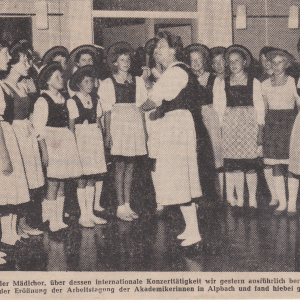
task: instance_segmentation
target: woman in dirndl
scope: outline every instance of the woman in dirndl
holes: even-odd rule
[[[27,76],[30,66],[29,61],[31,57],[30,53],[20,43],[16,43],[11,47],[10,52],[12,58],[9,64],[9,71],[7,76],[3,82],[5,83],[5,88],[11,96],[14,106],[13,124],[12,124],[19,146],[24,166],[31,197],[33,199],[37,189],[42,187],[45,183],[37,135],[33,128],[30,118],[33,109],[33,105],[32,101],[24,87],[20,82],[21,76]],[[28,235],[38,235],[42,234],[42,231],[32,228],[27,224],[26,219],[33,208],[34,201],[31,201],[23,206],[19,214],[20,217],[18,226],[19,234],[26,238]],[[45,164],[47,164],[47,153],[43,152],[43,159]],[[43,144],[45,140],[40,140],[39,143]]]
[[[204,98],[202,95],[202,103],[201,110],[203,122],[207,129],[212,147],[213,153],[213,169],[217,171],[218,175],[214,180],[215,184],[214,185],[219,197],[223,199],[223,184],[224,180],[223,165],[223,152],[221,142],[221,125],[224,112],[224,98],[226,100],[224,79],[225,73],[225,61],[224,56],[225,48],[215,47],[213,53],[207,46],[200,44],[192,44],[185,48],[185,55],[187,63],[190,65],[192,70],[197,77],[200,85],[204,88],[206,92]],[[215,66],[216,72],[208,72],[211,66]]]
[[[232,45],[225,51],[225,57],[230,69],[230,76],[225,77],[226,107],[223,120],[222,135],[224,154],[224,166],[226,174],[226,182],[227,200],[232,206],[236,206],[240,209],[244,204],[244,173],[246,173],[246,178],[249,194],[249,201],[250,213],[255,213],[257,208],[256,194],[257,188],[257,176],[256,169],[258,164],[259,148],[261,144],[262,134],[262,130],[264,122],[264,103],[263,101],[260,82],[247,72],[252,62],[252,55],[246,48],[240,45]],[[234,190],[236,190],[237,200],[234,197]]]
[[[83,176],[78,179],[77,196],[81,214],[79,222],[83,227],[93,227],[97,224],[103,224],[108,223],[104,219],[97,217],[93,214],[94,201],[100,202],[101,193],[98,199],[95,198],[95,185],[100,184],[102,188],[103,180],[100,176],[107,171],[104,153],[104,148],[102,132],[102,127],[100,119],[102,115],[102,109],[98,99],[92,99],[92,93],[96,76],[95,69],[91,66],[85,66],[77,70],[72,76],[70,80],[70,86],[73,91],[77,91],[76,95],[67,101],[67,105],[69,113],[69,125],[70,129],[75,135],[79,155],[83,170]]]
[[[164,71],[161,76],[154,85],[148,99],[143,107],[146,111],[157,107],[150,115],[150,119],[155,120],[160,117],[156,134],[158,134],[156,150],[155,156],[156,160],[155,170],[156,176],[156,194],[157,202],[164,206],[171,205],[179,205],[185,221],[186,227],[183,233],[177,237],[183,240],[181,244],[184,247],[196,244],[201,241],[198,225],[197,215],[195,203],[192,202],[192,198],[197,198],[202,196],[198,170],[196,144],[196,136],[195,125],[192,113],[189,111],[189,107],[194,104],[195,97],[198,98],[198,82],[194,75],[188,66],[178,60],[181,56],[183,48],[181,38],[173,35],[168,32],[161,32],[157,36],[158,40],[156,48],[158,53],[158,60],[162,64]],[[160,116],[160,111],[162,107],[167,108],[164,115]],[[175,103],[174,108],[170,109],[171,103]]]
[[[2,230],[1,242],[5,244],[13,245],[22,238],[17,234],[17,230],[16,226],[17,222],[18,205],[29,202],[30,200],[29,192],[25,172],[19,147],[12,125],[13,121],[14,110],[13,101],[10,95],[4,89],[4,83],[0,80],[0,152],[1,156],[0,163],[1,167],[0,178],[0,183],[1,187],[0,192],[1,232]],[[0,71],[6,71],[11,57],[8,50],[8,43],[0,41]],[[0,252],[0,264],[5,263],[4,257],[6,253]]]
[[[263,142],[263,150],[265,167],[264,172],[271,193],[272,199],[269,205],[274,206],[279,205],[273,214],[280,215],[286,210],[287,203],[285,181],[285,177],[288,176],[288,190],[289,198],[288,213],[292,215],[296,212],[296,202],[298,190],[298,179],[293,177],[292,173],[298,174],[297,168],[297,154],[298,150],[297,129],[297,125],[294,126],[293,135],[292,131],[296,116],[297,111],[295,106],[300,104],[300,99],[297,93],[295,79],[287,75],[287,70],[294,60],[293,56],[286,51],[279,49],[275,49],[266,54],[267,59],[271,61],[272,65],[273,75],[262,83],[262,89],[267,109]],[[288,164],[290,172],[287,171]]]
[[[53,62],[43,68],[38,77],[38,83],[41,93],[34,106],[33,119],[32,117],[34,127],[40,136],[40,138],[44,138],[48,154],[47,179],[47,195],[43,202],[43,221],[50,221],[49,229],[53,232],[68,227],[63,221],[63,212],[65,197],[64,184],[66,179],[80,177],[83,173],[78,151],[74,135],[68,128],[69,122],[69,116],[65,99],[59,92],[63,87],[62,69],[61,64],[57,62]]]
[[[128,43],[120,42],[113,45],[108,49],[107,60],[110,68],[112,72],[112,76],[101,83],[99,90],[101,104],[104,111],[105,143],[110,150],[111,155],[114,156],[115,164],[115,182],[118,202],[117,217],[128,222],[139,217],[130,207],[130,196],[134,167],[136,158],[147,154],[146,146],[145,125],[144,114],[140,107],[147,99],[147,92],[144,81],[141,77],[133,77],[129,72],[131,62],[132,48]]]

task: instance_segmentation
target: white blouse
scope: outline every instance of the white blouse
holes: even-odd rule
[[[295,80],[290,76],[289,76],[285,85],[281,86],[272,86],[271,82],[271,78],[265,80],[262,84],[262,92],[268,108],[272,110],[294,109],[296,102],[299,107],[300,103],[300,98],[298,95]]]
[[[98,94],[103,111],[109,111],[113,108],[112,107],[116,102],[115,91],[113,82],[111,78],[108,78],[103,81],[102,81],[100,86],[98,90]],[[144,80],[140,77],[135,77],[136,79],[136,101],[135,103],[137,107],[140,107],[147,99],[148,95]]]
[[[169,66],[162,74],[161,76],[154,85],[152,89],[149,94],[149,99],[156,103],[157,106],[161,106],[162,100],[170,101],[174,99],[180,92],[184,88],[185,88],[188,82],[188,75],[181,67],[175,66],[180,62],[176,61]]]
[[[32,117],[32,122],[35,129],[41,137],[42,138],[46,137],[45,136],[45,132],[46,126],[48,119],[48,112],[49,114],[48,108],[48,104],[44,97],[39,97],[36,102],[34,106],[34,109]],[[52,98],[55,103],[60,104],[64,104],[65,100],[63,96],[59,93],[56,95],[51,92],[52,91],[46,90],[48,91],[41,91],[41,94],[45,93],[49,95]]]

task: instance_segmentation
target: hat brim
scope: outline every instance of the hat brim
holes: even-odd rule
[[[221,46],[216,46],[218,47],[214,47],[210,49],[211,54],[212,56],[218,54],[223,54],[223,56],[226,50],[226,48]]]
[[[111,70],[114,69],[114,60],[117,53],[122,49],[126,49],[131,55],[132,57],[133,53],[133,49],[129,43],[125,42],[117,42],[109,47],[107,51],[107,63],[109,67]]]
[[[190,53],[195,52],[199,52],[203,54],[204,54],[206,60],[210,55],[210,50],[206,45],[195,43],[197,44],[192,44],[188,46],[184,49],[184,56],[187,57]]]
[[[295,60],[294,56],[287,51],[282,49],[275,49],[270,51],[266,54],[266,58],[269,60],[270,60],[274,59],[277,55],[278,56],[286,57],[289,63],[291,63],[295,61]]]
[[[251,52],[245,47],[241,45],[233,45],[229,47],[228,47],[225,52],[225,59],[227,60],[229,59],[229,55],[234,52],[238,51],[242,52],[245,56],[246,60],[246,64],[245,66],[246,68],[250,66],[251,65],[253,60]]]
[[[49,79],[55,71],[60,70],[61,72],[63,71],[62,68],[61,64],[58,62],[52,62],[47,65],[44,66],[40,71],[37,81],[39,89],[43,89],[45,84]]]
[[[94,78],[98,77],[97,76],[95,67],[91,66],[88,65],[80,68],[74,72],[74,73],[71,77],[69,82],[69,86],[72,91],[77,91],[79,90],[77,85],[78,83],[78,79],[83,75],[90,76]]]
[[[86,44],[88,45],[83,45],[79,46],[71,51],[69,59],[69,65],[70,63],[71,67],[74,67],[76,63],[75,62],[76,55],[80,52],[86,50],[91,51],[96,57],[97,55],[97,48],[93,45],[92,45]]]
[[[43,66],[51,62],[58,52],[59,53],[63,53],[67,57],[69,56],[69,52],[66,47],[62,46],[55,46],[47,51],[44,55],[41,62]]]

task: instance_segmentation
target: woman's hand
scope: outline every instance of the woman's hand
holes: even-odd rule
[[[47,151],[43,151],[42,154],[42,158],[41,156],[43,166],[46,167],[48,167],[49,163],[49,158],[48,153]]]
[[[3,176],[8,176],[12,174],[13,170],[13,168],[10,158],[6,158],[8,159],[3,160],[2,165],[2,173],[5,175]]]
[[[145,81],[149,76],[150,78],[151,73],[151,69],[149,67],[145,66],[143,68],[142,66],[143,74],[142,72],[142,77],[144,80]]]

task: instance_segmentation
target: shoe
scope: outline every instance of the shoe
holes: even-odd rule
[[[27,235],[31,235],[35,236],[43,234],[43,231],[40,230],[36,228],[31,228],[29,229],[21,229],[23,232],[29,234]]]
[[[100,206],[98,206],[96,207],[95,205],[94,210],[98,212],[102,212],[106,209]]]
[[[131,215],[130,215],[126,209],[125,205],[121,205],[123,206],[119,206],[117,210],[116,216],[120,219],[124,221],[133,221],[133,219]]]
[[[279,204],[279,200],[277,199],[272,199],[270,203],[269,202],[269,206],[277,206]]]
[[[177,236],[177,239],[182,240],[184,240],[188,238],[186,231],[183,232]]]
[[[181,244],[182,247],[187,247],[197,243],[201,241],[201,237],[199,236],[197,237],[191,237],[184,240]]]
[[[78,222],[82,227],[89,228],[93,228],[95,227],[95,223],[92,221],[93,220],[87,219],[80,217],[79,221]]]
[[[90,214],[89,217],[90,220],[94,223],[98,225],[105,224],[107,224],[107,220],[104,219],[96,216],[94,214]]]
[[[157,202],[157,206],[156,211],[159,212],[163,211],[164,207],[164,206],[158,203]]]
[[[0,265],[2,265],[7,263],[5,259],[1,258],[0,259]]]
[[[0,258],[6,257],[7,255],[7,254],[1,251],[0,252]]]
[[[130,207],[128,204],[127,207],[125,203],[126,209],[128,213],[132,218],[133,219],[138,219],[139,217]]]

